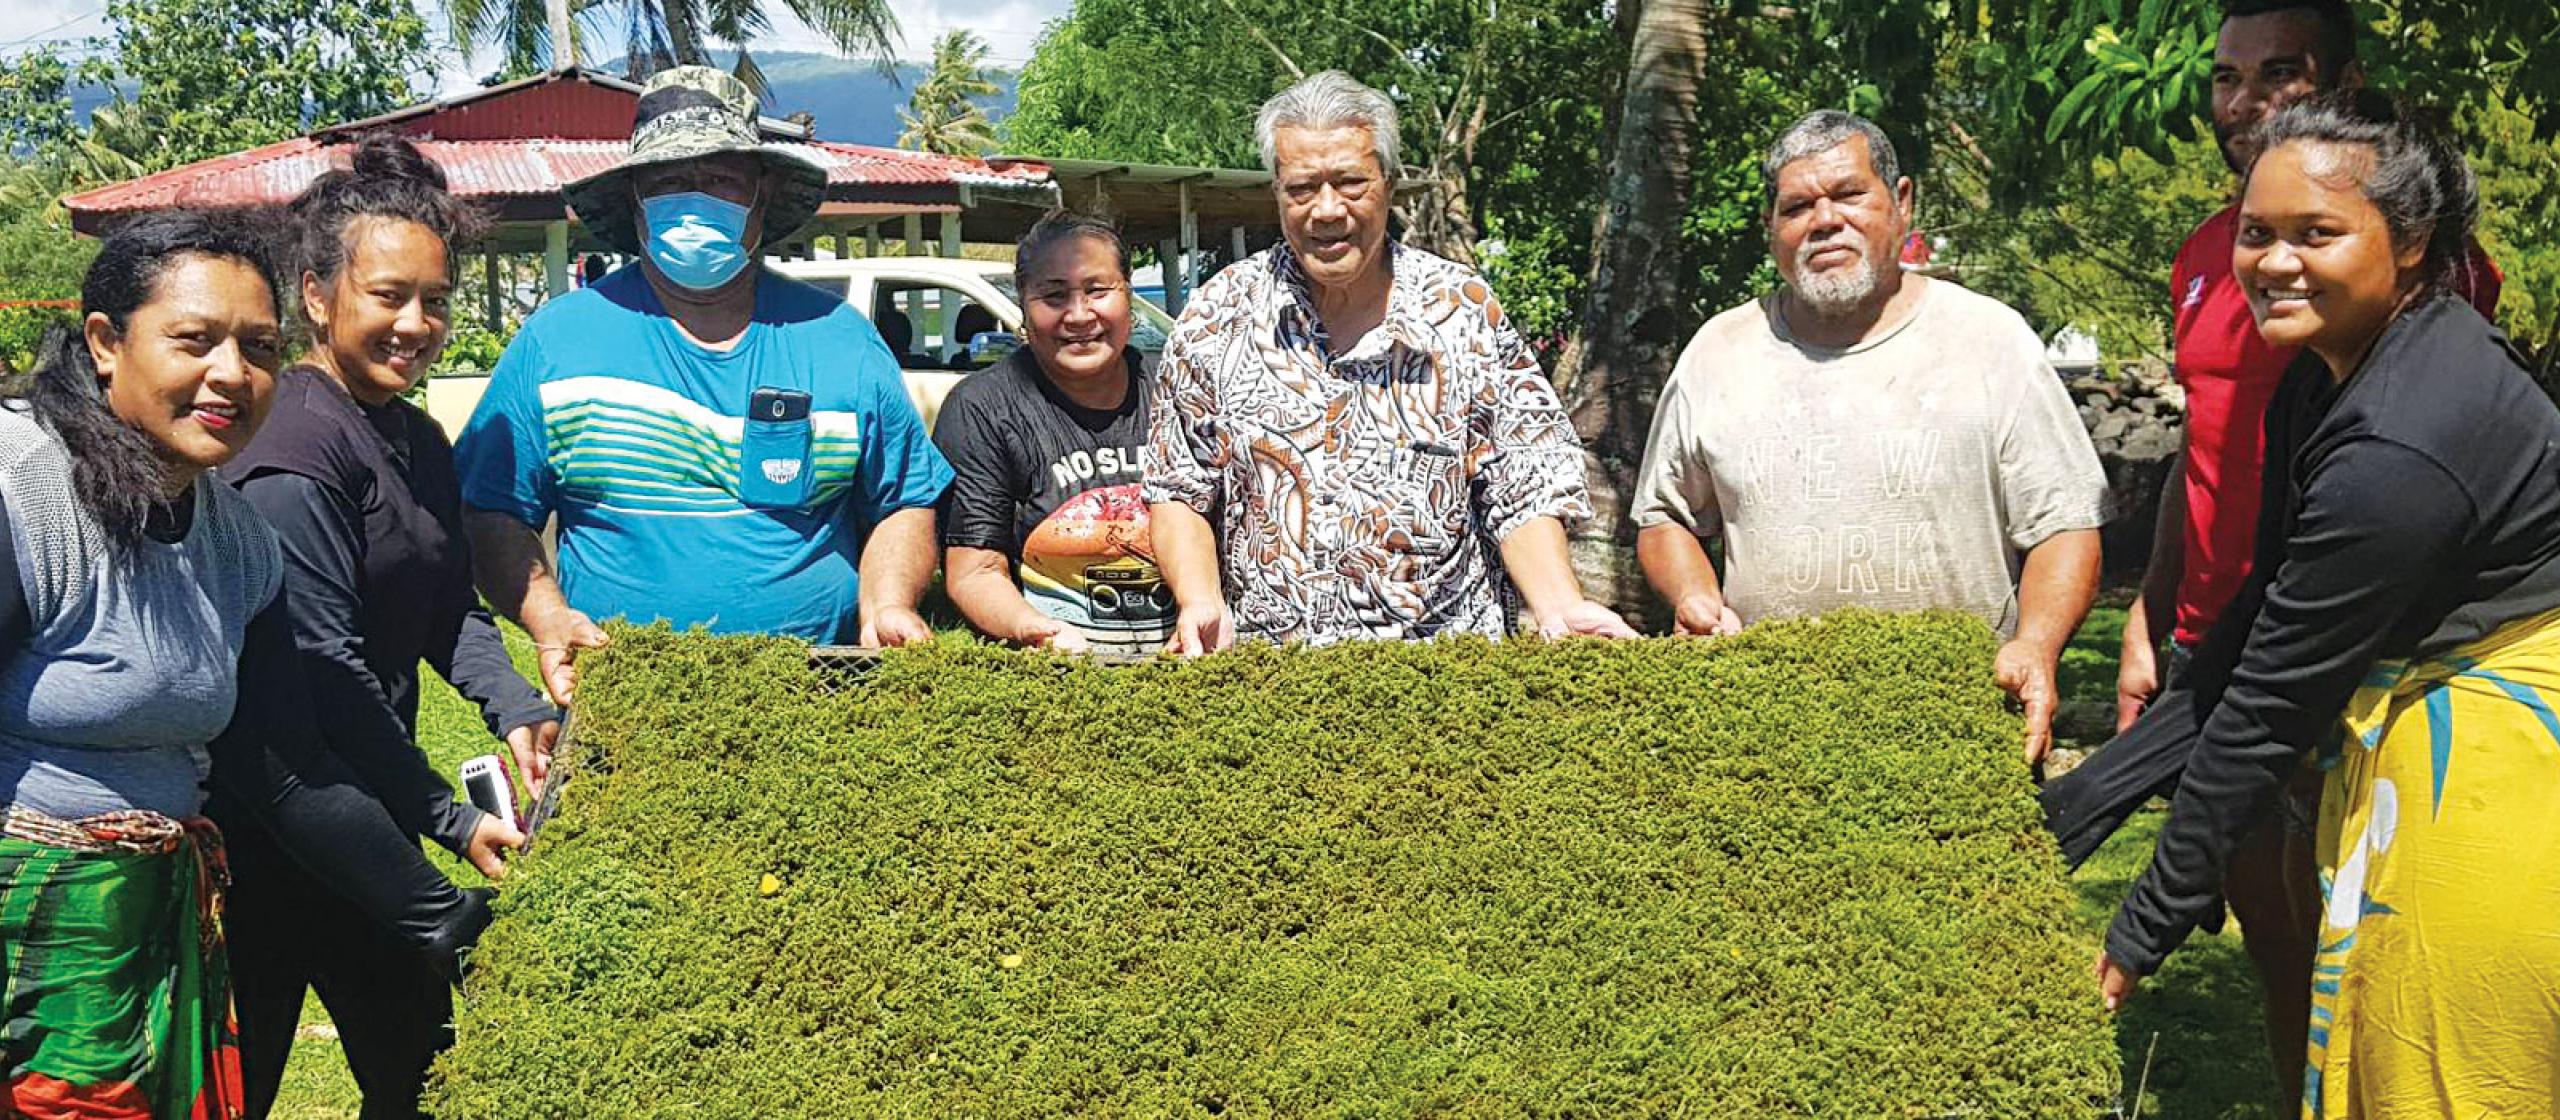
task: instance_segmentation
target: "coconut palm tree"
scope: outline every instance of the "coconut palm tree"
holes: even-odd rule
[[[579,24],[593,21],[600,0],[565,0],[576,19],[571,25],[572,43],[567,51],[554,51],[547,0],[451,0],[447,5],[448,28],[452,42],[466,53],[483,46],[496,47],[500,54],[499,77],[519,77],[567,64],[570,58],[584,59]]]
[[[952,30],[937,40],[931,70],[911,95],[910,104],[898,111],[903,128],[897,142],[898,147],[947,155],[974,157],[995,147],[991,121],[973,98],[996,96],[1001,87],[986,78],[983,71],[988,46],[971,31]]]
[[[94,107],[87,126],[30,157],[0,161],[0,214],[42,213],[47,221],[67,227],[67,214],[59,204],[63,195],[103,184],[134,179],[178,163],[150,117],[119,92],[112,100]]]
[[[168,145],[152,117],[118,91],[113,99],[92,109],[87,130],[67,154],[70,169],[79,181],[91,183],[117,182],[135,178],[178,162],[168,150]]]
[[[750,50],[751,41],[772,31],[772,23],[763,0],[563,0],[571,8],[573,49],[595,21],[620,13],[626,25],[626,75],[637,82],[669,64],[714,65],[711,44],[716,41],[736,48],[731,71],[760,95],[768,91],[766,78]],[[489,45],[501,49],[505,74],[529,73],[559,65],[545,0],[450,0],[448,11],[453,41],[466,47]],[[849,56],[870,56],[886,64],[898,31],[889,0],[781,0],[783,7]]]

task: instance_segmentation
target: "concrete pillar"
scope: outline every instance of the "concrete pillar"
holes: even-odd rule
[[[482,254],[484,277],[484,321],[486,329],[494,333],[504,334],[504,302],[501,287],[501,264],[498,253],[490,251]]]
[[[921,215],[910,213],[901,218],[903,236],[906,244],[906,255],[911,256],[924,256],[925,252],[923,239]]]
[[[955,349],[966,341],[951,336],[956,327],[956,315],[964,301],[959,294],[948,289],[937,288],[930,294],[937,331],[941,336],[946,360],[954,355]],[[963,240],[961,214],[948,213],[940,216],[938,227],[939,240],[938,253],[942,258],[955,260],[962,257]]]
[[[879,229],[879,222],[875,221],[867,225],[864,230],[863,255],[867,257],[879,257],[881,243]]]
[[[1180,271],[1177,275],[1168,270],[1166,285],[1168,313],[1179,315],[1186,304],[1189,291],[1194,283],[1198,245],[1197,217],[1192,207],[1190,184],[1186,182],[1178,186],[1179,218],[1178,238]]]
[[[1248,254],[1246,231],[1241,225],[1230,229],[1230,263],[1243,260]]]
[[[568,235],[568,222],[563,218],[545,223],[545,247],[544,251],[546,298],[554,298],[569,291]]]

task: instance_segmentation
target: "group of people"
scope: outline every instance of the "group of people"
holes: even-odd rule
[[[518,675],[472,584],[448,445],[432,421],[400,399],[443,344],[451,243],[473,227],[435,169],[404,144],[382,142],[310,185],[292,208],[299,301],[311,342],[299,363],[286,363],[287,282],[272,221],[248,214],[170,212],[136,220],[107,239],[84,281],[79,328],[54,333],[25,396],[0,412],[0,668],[0,927],[7,1007],[0,1042],[8,1086],[1,1115],[37,1117],[228,1117],[272,1102],[309,990],[338,1010],[350,1061],[375,1115],[413,1114],[430,1058],[446,1043],[458,959],[489,920],[488,890],[458,890],[419,849],[430,838],[496,879],[518,827],[460,801],[414,745],[421,661],[480,704],[493,734],[538,758],[558,731],[559,711]]]
[[[414,746],[421,661],[476,703],[528,782],[537,782],[603,617],[895,647],[932,636],[918,605],[935,577],[974,630],[1022,646],[1212,653],[1237,642],[1635,634],[1576,581],[1566,531],[1592,512],[1582,451],[1563,406],[1480,275],[1390,238],[1399,128],[1392,100],[1340,73],[1314,74],[1266,102],[1255,124],[1283,238],[1205,283],[1158,358],[1133,349],[1129,255],[1107,219],[1053,212],[1016,246],[1025,346],[956,387],[929,432],[905,394],[892,348],[856,308],[755,263],[817,213],[826,173],[794,146],[759,139],[753,95],[718,71],[679,66],[643,89],[626,161],[567,190],[588,233],[636,261],[548,304],[526,321],[455,442],[404,400],[446,341],[454,253],[478,220],[406,141],[375,136],[295,202],[288,264],[258,218],[173,211],[110,235],[83,287],[80,329],[53,338],[26,398],[0,413],[0,859],[8,1115],[258,1116],[271,1104],[306,989],[331,1006],[371,1116],[411,1115],[447,1023],[458,956],[487,921],[487,889],[457,890],[420,855],[424,836],[499,878],[517,827],[459,802]],[[2216,47],[2214,114],[2241,188],[2177,262],[2177,353],[2192,412],[2144,595],[2127,630],[2121,737],[2043,791],[2048,818],[2075,862],[2154,795],[2173,797],[2157,856],[2109,932],[2096,977],[2110,1007],[2228,899],[2267,981],[2270,1044],[2309,1116],[2552,1116],[2560,1099],[2560,835],[2560,730],[2542,691],[2560,683],[2560,418],[2489,321],[2497,279],[2470,241],[2478,197],[2460,153],[2416,113],[2358,91],[2353,19],[2337,0],[2243,0]],[[1916,193],[1884,132],[1850,113],[1816,112],[1783,132],[1764,161],[1775,292],[1714,317],[1678,359],[1631,493],[1641,567],[1689,636],[1848,606],[1971,611],[2003,637],[1992,672],[2025,711],[2030,764],[2050,747],[2059,654],[2095,598],[2106,484],[2076,411],[2023,318],[1991,298],[1899,267]],[[484,600],[533,637],[542,690],[516,676]],[[311,343],[286,363],[288,308]]]

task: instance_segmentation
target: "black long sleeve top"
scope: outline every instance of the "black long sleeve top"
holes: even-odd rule
[[[2113,921],[2105,942],[2110,956],[2134,973],[2149,974],[2212,909],[2226,862],[2246,832],[2262,819],[2292,768],[2329,735],[2367,672],[2381,659],[2432,658],[2484,637],[2502,625],[2560,607],[2560,416],[2503,336],[2460,299],[2439,295],[2407,310],[2385,330],[2362,367],[2341,384],[2309,353],[2291,369],[2270,410],[2256,576],[2199,653],[2199,672],[2221,677],[2191,753],[2152,861]]]
[[[477,706],[495,736],[559,715],[514,669],[495,623],[477,598],[448,441],[430,418],[404,400],[364,407],[323,371],[297,366],[280,376],[271,414],[253,445],[221,470],[273,527],[284,555],[292,628],[321,717],[367,727],[366,743],[406,742],[414,738],[422,660]],[[459,852],[479,817],[415,749],[403,747],[348,758],[404,825]]]
[[[233,721],[210,745],[211,809],[232,819],[253,819],[278,838],[291,857],[404,941],[419,948],[450,977],[457,972],[459,957],[489,922],[487,891],[460,891],[425,859],[409,832],[396,825],[374,793],[353,775],[333,748],[339,744],[316,723],[293,643],[287,587],[250,621],[244,636]],[[0,659],[30,639],[32,625],[19,577],[8,519],[0,516]]]

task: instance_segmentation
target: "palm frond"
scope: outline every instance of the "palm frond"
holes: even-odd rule
[[[738,46],[732,73],[763,101],[770,100],[769,79],[745,45],[741,42]]]
[[[894,73],[895,64],[891,54],[899,35],[898,23],[889,0],[784,0],[785,5],[806,24],[820,33],[849,57],[871,57],[882,73]]]

